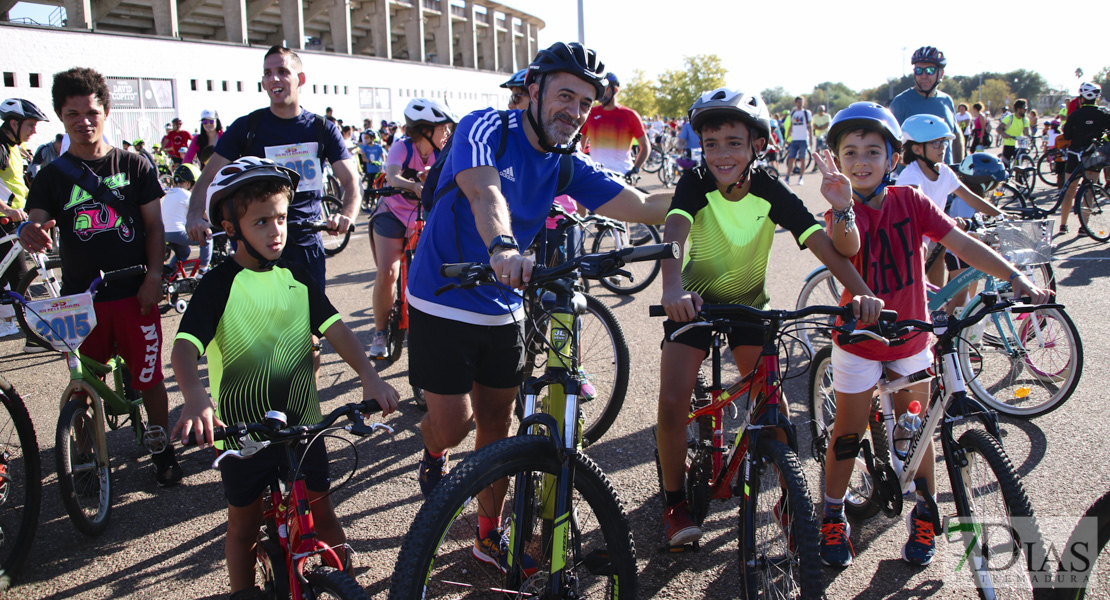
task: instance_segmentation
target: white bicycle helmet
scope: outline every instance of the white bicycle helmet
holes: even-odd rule
[[[434,125],[445,123],[457,123],[457,119],[451,111],[438,102],[425,98],[415,98],[409,102],[404,111],[407,128],[422,123]]]
[[[750,126],[758,130],[762,137],[770,138],[770,118],[768,109],[759,94],[751,94],[726,88],[720,88],[705,93],[694,102],[688,112],[689,120],[694,131],[699,133],[705,121],[710,115],[719,114],[727,114],[735,116]]]
[[[1102,91],[1100,86],[1091,82],[1084,82],[1079,85],[1078,95],[1084,99],[1089,101],[1096,100],[1101,95]]]
[[[47,115],[33,103],[27,100],[19,98],[9,98],[0,103],[0,119],[6,121],[10,119],[22,120],[31,119],[39,121],[49,121]]]
[[[291,169],[281,166],[269,159],[250,156],[244,156],[226,165],[217,172],[207,190],[206,207],[209,221],[213,223],[221,222],[213,209],[219,208],[219,203],[226,198],[233,192],[249,182],[261,179],[272,179],[290,184],[295,192],[299,179],[299,175]]]
[[[955,136],[946,123],[934,115],[926,114],[917,114],[908,118],[901,125],[903,142],[923,143],[939,139],[955,140]]]

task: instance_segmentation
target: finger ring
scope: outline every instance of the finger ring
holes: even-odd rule
[[[508,278],[511,276],[507,274],[503,274],[502,273],[501,278]]]

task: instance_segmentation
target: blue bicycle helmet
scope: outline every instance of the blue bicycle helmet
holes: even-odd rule
[[[955,136],[945,122],[934,115],[928,114],[918,114],[910,117],[901,125],[902,133],[902,141],[907,142],[923,143],[939,139],[953,140]]]
[[[840,139],[846,131],[862,127],[875,131],[883,135],[891,146],[890,151],[900,151],[902,146],[902,133],[901,128],[892,113],[886,108],[879,104],[872,102],[856,102],[841,110],[833,119],[827,135],[828,144],[835,154],[839,149]]]
[[[1009,175],[1004,164],[997,156],[984,152],[977,152],[967,156],[956,168],[957,175],[962,182],[978,195],[983,196],[1008,179]]]
[[[499,87],[507,89],[515,87],[519,87],[523,88],[526,87],[526,78],[528,71],[527,67],[518,71],[508,80],[500,85]]]

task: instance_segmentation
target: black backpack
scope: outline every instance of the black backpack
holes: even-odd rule
[[[433,165],[427,173],[424,184],[421,199],[425,215],[429,214],[436,202],[448,193],[458,188],[454,180],[445,184],[442,189],[438,189],[440,175],[448,158],[453,136],[448,139]],[[573,164],[571,159],[572,155],[566,154],[559,156],[559,166],[558,181],[555,196],[563,195],[570,185],[573,179]],[[498,111],[501,122],[501,133],[497,149],[495,153],[495,161],[501,158],[506,149],[509,126],[508,111]]]

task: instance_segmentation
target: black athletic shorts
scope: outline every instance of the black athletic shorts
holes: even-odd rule
[[[452,395],[469,393],[475,382],[491,388],[513,388],[522,384],[525,356],[523,343],[524,323],[493,326],[477,325],[429,315],[409,306],[409,380],[411,385],[436,394]]]
[[[668,319],[663,322],[664,330],[664,336],[661,346],[666,343],[671,342],[677,343],[701,350],[708,356],[712,345],[713,329],[709,327],[695,327],[679,335],[674,341],[669,337],[676,331],[689,323],[686,322],[675,322]],[[762,347],[764,339],[764,333],[761,329],[745,327],[733,327],[731,332],[727,334],[729,350],[734,349],[739,346],[757,346]]]
[[[226,499],[230,505],[237,507],[246,507],[258,499],[272,482],[279,477],[284,478],[289,474],[287,447],[281,444],[273,444],[249,458],[228,457],[220,462],[220,470]],[[328,464],[328,457],[323,438],[320,438],[305,451],[303,446],[297,446],[296,457],[305,456],[301,464],[301,472],[305,474],[305,483],[308,490],[321,493],[328,491],[331,483]]]

